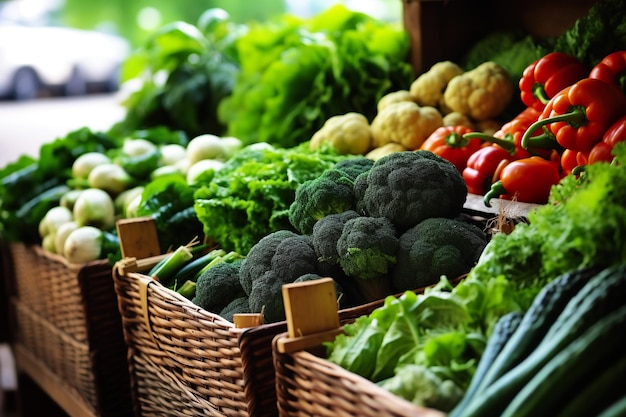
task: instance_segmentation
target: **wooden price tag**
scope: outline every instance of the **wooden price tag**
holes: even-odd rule
[[[334,282],[330,277],[321,279],[283,285],[282,289],[287,325],[287,336],[278,340],[277,345],[279,352],[284,353],[307,349],[333,339],[337,334],[342,332],[338,312]]]

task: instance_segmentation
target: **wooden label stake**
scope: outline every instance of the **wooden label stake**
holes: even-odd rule
[[[255,327],[263,324],[263,316],[259,313],[237,313],[233,315],[233,323],[236,328],[246,328]]]
[[[156,226],[154,220],[150,217],[141,217],[137,218],[121,219],[116,222],[116,226],[119,237],[122,257],[134,257],[138,259],[143,259],[159,255],[161,254],[158,236]]]
[[[316,280],[308,281],[283,285],[282,289],[287,325],[287,337],[278,341],[277,345],[279,350],[283,353],[306,349],[320,344],[324,341],[331,340],[337,334],[342,332],[339,319],[334,282],[330,277]]]

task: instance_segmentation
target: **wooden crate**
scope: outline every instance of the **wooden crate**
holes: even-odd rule
[[[123,417],[132,415],[132,406],[126,352],[117,300],[112,281],[112,267],[106,260],[96,261],[80,265],[70,264],[62,257],[48,252],[37,246],[26,245],[22,243],[10,243],[7,249],[8,258],[5,276],[9,289],[8,301],[11,324],[11,341],[18,373],[25,373],[71,416]],[[26,398],[21,399],[27,402],[33,400]]]
[[[288,326],[288,331],[277,335],[272,342],[272,351],[276,376],[276,388],[279,417],[323,416],[328,417],[344,416],[361,417],[378,417],[382,416],[397,417],[411,416],[418,417],[445,417],[445,414],[433,409],[417,406],[388,392],[374,383],[339,366],[323,358],[325,350],[323,343],[334,339],[337,334],[342,332],[337,312],[328,301],[332,301],[334,294],[333,281],[327,278],[326,282],[320,281],[283,285],[283,295]],[[307,312],[315,310],[315,318]],[[375,308],[371,308],[366,314],[371,313]]]
[[[245,328],[240,328],[216,314],[207,311],[143,273],[154,261],[125,258],[115,266],[113,273],[128,351],[128,360],[136,416],[176,416],[203,415],[226,416],[277,416],[277,409],[272,344],[273,337],[287,330],[286,321]],[[350,321],[380,305],[383,300],[340,311],[341,322]]]
[[[543,37],[557,36],[573,25],[577,18],[586,15],[589,9],[598,0],[431,0],[403,0],[403,23],[411,41],[411,52],[410,61],[417,74],[427,71],[434,63],[445,60],[457,61],[474,43],[482,37],[497,30],[523,29],[532,35]]]

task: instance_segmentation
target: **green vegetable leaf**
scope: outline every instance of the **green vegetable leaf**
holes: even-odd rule
[[[193,195],[195,190],[187,184],[185,177],[173,174],[160,177],[150,182],[145,186],[137,212],[137,216],[150,216],[155,220],[162,254],[170,248],[185,245],[195,237],[201,238],[203,236],[202,225],[195,214]]]
[[[371,320],[366,316],[362,316],[355,321],[352,325],[346,325],[344,328],[347,333],[338,335],[332,345],[328,359],[348,370],[369,379],[374,371],[377,353],[380,347],[385,333],[385,329],[381,328],[376,320]]]
[[[276,148],[268,144],[253,144],[242,149],[226,162],[223,168],[216,172],[212,181],[199,187],[194,196],[194,206],[199,219],[203,223],[206,236],[227,250],[233,250],[242,254],[247,254],[251,247],[263,237],[273,231],[281,229],[293,230],[288,217],[288,210],[295,197],[295,190],[300,183],[318,176],[342,157],[333,153],[311,152],[306,147],[288,149]]]

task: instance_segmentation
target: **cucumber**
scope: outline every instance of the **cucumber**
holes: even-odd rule
[[[475,374],[466,393],[461,401],[450,414],[449,417],[456,417],[464,409],[474,396],[482,392],[501,376],[520,362],[534,350],[557,317],[562,311],[573,295],[577,293],[589,280],[593,276],[599,272],[598,268],[587,268],[560,275],[545,286],[535,298],[514,332],[503,347],[497,357],[492,359],[489,368]]]
[[[622,417],[626,416],[626,396],[624,396],[618,400],[598,414],[597,417]]]
[[[590,327],[581,335],[547,362],[519,392],[504,410],[500,417],[515,417],[548,416],[554,415],[571,397],[576,391],[577,385],[581,383],[595,383],[594,376],[613,366],[618,358],[622,355],[624,343],[626,339],[626,305],[602,318]]]
[[[605,370],[587,383],[585,387],[574,395],[559,412],[555,417],[579,417],[596,416],[609,405],[612,404],[625,394],[623,386],[623,378],[626,373],[626,355],[621,354],[614,365]]]
[[[513,398],[547,362],[551,359],[597,321],[621,306],[626,295],[626,264],[620,264],[605,269],[594,276],[573,296],[559,315],[537,347],[532,353],[516,366],[496,380],[482,392],[478,393],[467,405],[464,409],[460,410],[458,416],[469,417],[480,417],[490,415],[499,415]]]

